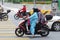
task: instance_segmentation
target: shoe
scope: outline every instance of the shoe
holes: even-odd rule
[[[29,31],[27,31],[27,35],[31,35],[31,32]]]
[[[30,33],[30,31],[27,31],[27,33]]]

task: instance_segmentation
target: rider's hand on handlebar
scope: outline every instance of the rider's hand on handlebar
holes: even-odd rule
[[[23,16],[23,18],[26,18],[26,16]]]
[[[23,19],[26,20],[26,16],[23,16]]]
[[[30,18],[25,16],[23,18],[24,20],[28,20]]]

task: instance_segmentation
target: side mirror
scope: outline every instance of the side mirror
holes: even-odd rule
[[[11,12],[11,10],[7,10],[7,13]]]
[[[52,15],[46,15],[46,20],[50,20],[54,17]]]

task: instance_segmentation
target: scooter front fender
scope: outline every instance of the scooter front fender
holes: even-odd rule
[[[19,28],[23,29],[24,30],[25,30],[24,26],[20,25],[19,24]]]

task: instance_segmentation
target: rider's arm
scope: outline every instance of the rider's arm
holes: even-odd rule
[[[36,12],[34,13],[29,17],[25,19],[27,20],[28,19],[37,19],[38,17]]]
[[[23,12],[26,11],[26,7],[24,7],[19,11]]]
[[[32,14],[29,18],[31,19],[32,18],[36,18],[37,17],[37,13],[36,12]]]

